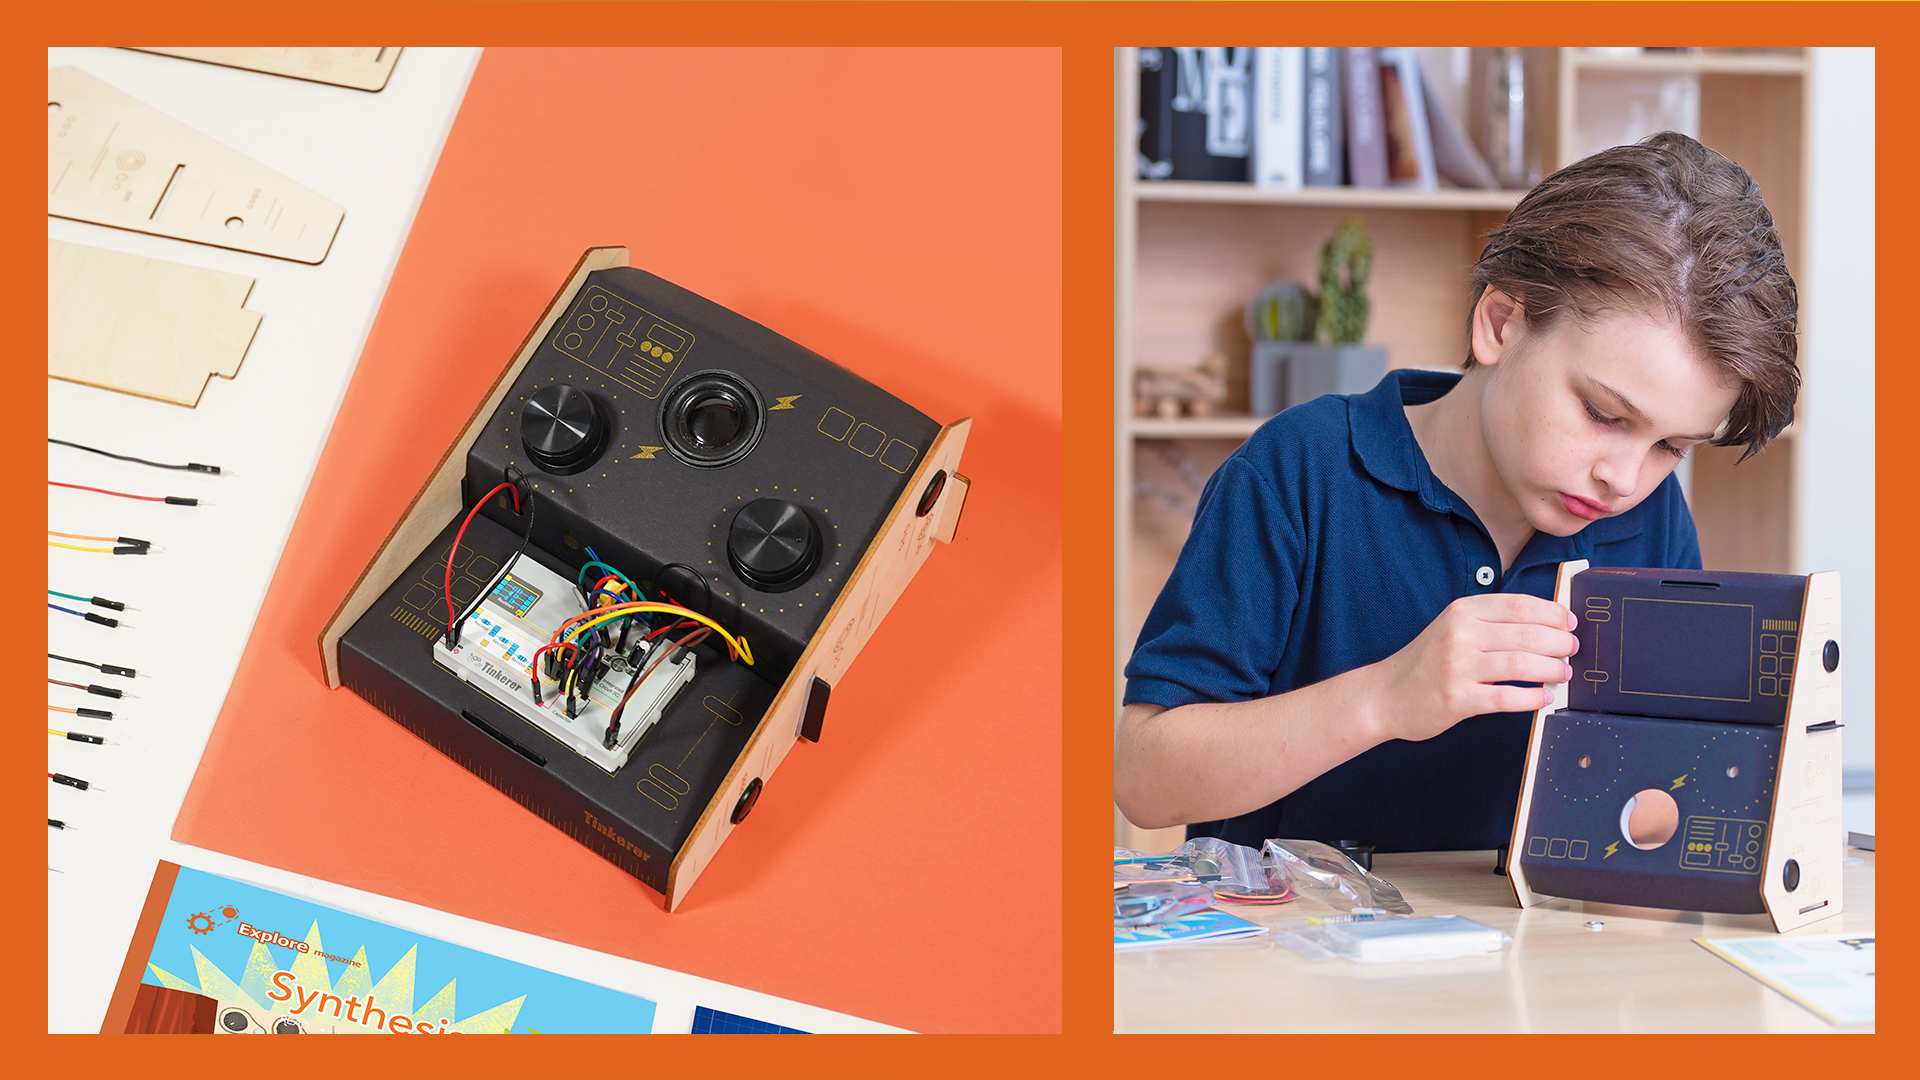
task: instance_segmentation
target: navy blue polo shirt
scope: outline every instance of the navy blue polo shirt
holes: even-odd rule
[[[1415,439],[1402,407],[1436,400],[1459,382],[1459,374],[1396,370],[1366,394],[1322,397],[1275,416],[1224,462],[1203,490],[1189,538],[1145,623],[1129,664],[1124,700],[1173,708],[1192,703],[1249,700],[1287,692],[1383,659],[1407,645],[1456,598],[1480,593],[1517,592],[1552,598],[1558,562],[1585,558],[1598,566],[1699,568],[1696,530],[1678,482],[1670,476],[1638,506],[1563,538],[1536,532],[1504,573],[1494,541],[1471,508],[1436,477]],[[1344,763],[1266,807],[1228,820],[1192,824],[1189,834],[1216,836],[1258,848],[1265,838],[1352,839],[1388,851],[1487,849],[1508,844],[1524,762],[1530,713],[1470,717],[1428,741],[1390,740]]]

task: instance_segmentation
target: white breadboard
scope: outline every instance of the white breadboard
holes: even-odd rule
[[[612,774],[625,765],[647,732],[695,671],[696,659],[691,650],[652,671],[634,693],[625,710],[615,747],[608,749],[604,742],[609,718],[626,691],[632,670],[623,659],[614,661],[614,670],[596,681],[584,699],[577,699],[577,715],[568,717],[561,684],[542,675],[542,705],[534,704],[528,670],[536,650],[549,641],[562,622],[585,611],[573,583],[528,558],[522,558],[461,628],[459,648],[450,650],[443,635],[435,640],[432,653],[437,664],[510,709],[575,752]],[[638,663],[648,662],[643,652]]]

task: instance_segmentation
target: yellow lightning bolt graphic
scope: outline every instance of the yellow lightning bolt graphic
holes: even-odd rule
[[[770,407],[769,411],[793,410],[795,407],[792,403],[804,395],[776,396],[776,404]]]
[[[1673,779],[1669,790],[1677,790],[1685,786],[1687,777],[1685,773]]]
[[[1605,854],[1602,858],[1609,858],[1616,853],[1619,841],[1613,841],[1608,844],[1605,849]]]
[[[639,452],[631,456],[630,460],[653,460],[658,451],[664,448],[660,446],[643,446],[639,447]]]

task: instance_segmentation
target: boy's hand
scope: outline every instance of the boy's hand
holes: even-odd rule
[[[1578,650],[1573,612],[1557,603],[1524,594],[1484,594],[1460,598],[1449,605],[1415,640],[1377,665],[1384,687],[1379,699],[1384,737],[1421,741],[1436,736],[1464,718],[1488,713],[1533,711],[1553,701],[1553,686],[1570,680],[1572,671],[1565,659]],[[1547,684],[1539,687],[1499,685],[1512,680]]]

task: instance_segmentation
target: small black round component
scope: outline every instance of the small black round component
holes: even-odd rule
[[[745,380],[727,371],[709,370],[692,374],[671,389],[662,401],[659,421],[663,437],[676,457],[689,464],[701,467],[721,467],[739,461],[752,451],[765,427],[765,408],[756,390]]]
[[[1829,640],[1824,643],[1822,654],[1822,662],[1826,671],[1830,673],[1835,671],[1839,665],[1840,651],[1837,641]]]
[[[731,815],[731,823],[737,825],[743,821],[753,809],[763,789],[762,779],[754,778],[745,788]]]
[[[1337,840],[1334,846],[1353,861],[1361,869],[1370,871],[1375,845],[1352,840]]]
[[[753,500],[736,513],[729,529],[728,552],[730,565],[747,584],[763,592],[784,592],[800,584],[818,566],[822,545],[819,530],[805,510],[795,503],[770,497]]]
[[[916,509],[916,516],[923,517],[930,513],[936,504],[944,488],[947,475],[945,470],[938,470],[930,479],[926,488],[923,492]]]
[[[1788,892],[1795,891],[1800,883],[1800,869],[1796,859],[1788,859],[1783,868],[1783,884]]]
[[[521,409],[521,430],[525,451],[538,466],[549,473],[564,475],[579,472],[593,463],[605,446],[608,426],[592,399],[586,392],[566,383],[539,388]]]

